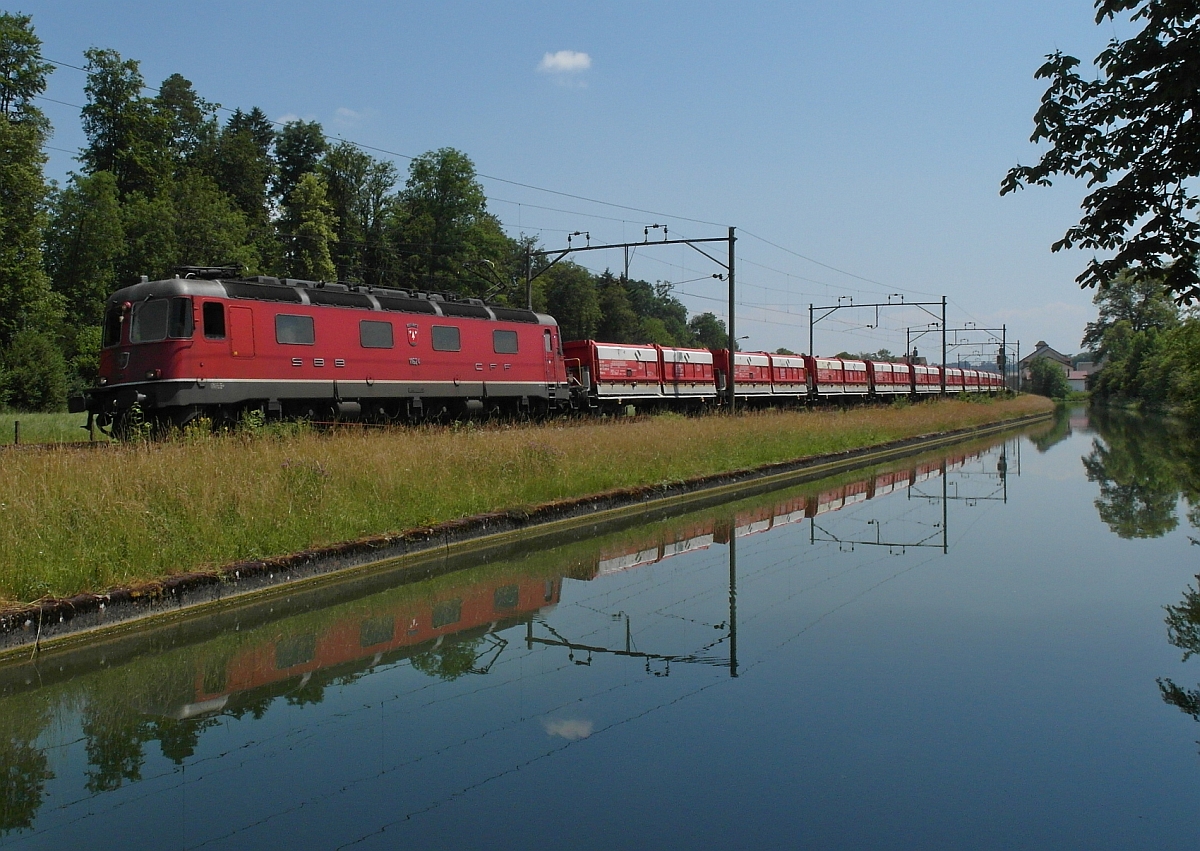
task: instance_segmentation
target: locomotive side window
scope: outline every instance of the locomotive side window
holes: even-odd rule
[[[518,337],[517,332],[508,330],[495,330],[493,334],[494,352],[500,354],[514,354],[518,352]]]
[[[121,341],[122,309],[121,305],[113,305],[108,308],[105,317],[103,331],[103,338],[102,345],[106,348],[118,345]]]
[[[277,342],[281,344],[302,345],[315,345],[314,319],[310,316],[280,314],[275,317],[276,333]]]
[[[150,299],[134,306],[130,337],[130,343],[143,343],[160,341],[167,338],[169,306],[169,301],[165,299]]]
[[[360,345],[365,348],[393,348],[394,343],[392,322],[380,321],[360,320]]]
[[[177,297],[170,300],[170,306],[168,328],[168,337],[182,339],[193,337],[194,323],[191,297]]]
[[[226,335],[224,305],[218,302],[204,302],[202,309],[202,318],[205,337],[209,339],[224,339]]]
[[[549,330],[544,330],[544,345],[546,353],[551,353],[553,349],[551,333]]]
[[[458,327],[450,326],[440,326],[434,325],[432,329],[432,346],[435,351],[444,351],[457,352],[461,350],[460,331]]]

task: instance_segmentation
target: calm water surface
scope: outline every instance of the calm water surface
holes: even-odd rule
[[[435,566],[427,580],[403,583],[390,576],[272,601],[105,646],[0,669],[0,846],[18,848],[700,848],[1194,848],[1200,821],[1200,660],[1186,657],[1200,648],[1200,496],[1200,447],[1169,423],[1074,411],[1052,426],[815,484],[616,529],[584,530],[555,547]]]

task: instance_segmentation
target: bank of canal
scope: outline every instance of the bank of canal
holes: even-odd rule
[[[453,453],[484,457],[501,466],[506,485],[544,494],[548,479],[561,478],[566,484],[548,491],[560,497],[540,505],[488,512],[401,532],[378,535],[276,557],[243,559],[213,569],[187,570],[187,561],[165,576],[140,567],[136,584],[63,597],[48,596],[31,604],[11,606],[0,618],[0,651],[65,641],[88,640],[92,632],[113,630],[146,617],[176,616],[191,608],[226,604],[231,598],[372,565],[390,558],[418,556],[411,568],[421,571],[429,553],[449,548],[496,546],[508,534],[553,535],[586,519],[641,511],[646,505],[700,499],[711,501],[751,488],[763,490],[899,457],[1045,414],[1050,404],[1034,396],[999,402],[940,402],[918,407],[813,413],[768,412],[735,420],[658,418],[633,426],[605,424],[582,427],[587,443],[621,441],[666,456],[668,471],[699,470],[701,474],[682,478],[664,474],[661,459],[651,474],[636,466],[637,458],[624,457],[634,468],[617,475],[635,486],[589,492],[589,478],[577,481],[565,473],[580,467],[613,469],[610,457],[602,451],[582,458],[578,444],[572,452],[544,443],[552,432],[546,427],[451,436]],[[193,506],[181,497],[176,500],[175,523],[162,524],[161,512],[119,513],[133,528],[108,529],[106,538],[132,534],[155,541],[173,529],[194,538],[195,529],[179,529],[191,519],[202,527],[213,511],[232,518],[227,504],[204,502]],[[305,479],[317,478],[317,493],[298,495],[306,518],[338,514],[337,498],[320,487],[358,459],[346,458],[344,445],[336,438],[323,448],[342,452],[341,463],[294,460],[294,435],[281,469],[301,468]],[[236,468],[239,455],[259,455],[275,441],[242,437],[217,443]],[[523,469],[510,461],[529,452],[531,448],[550,456],[547,469]],[[50,549],[45,539],[62,530],[45,521],[40,528],[9,529],[10,537],[24,533]],[[80,527],[78,507],[68,504],[71,526],[82,550],[93,542]],[[477,491],[480,482],[467,476],[449,479],[454,495]],[[277,491],[266,489],[265,496],[292,503],[299,499],[290,480]],[[179,447],[137,446],[123,457],[138,459]],[[268,506],[249,528],[260,528],[279,516],[279,506]],[[488,497],[490,507],[521,506],[502,493]],[[365,494],[357,505],[368,516],[378,504]],[[764,444],[747,457],[745,443],[756,437]],[[31,570],[45,588],[53,572]],[[817,447],[844,447],[822,454],[796,452]],[[420,502],[420,492],[397,495],[411,504]],[[931,432],[919,430],[949,423],[959,427]],[[738,467],[748,457],[765,463]],[[227,536],[247,529],[222,529]],[[312,435],[302,435],[300,441],[311,445]],[[205,439],[200,448],[211,449],[214,443]],[[41,550],[35,563],[49,561]],[[729,443],[728,452],[713,444]],[[153,488],[146,496],[157,501]]]
[[[427,578],[374,573],[96,644],[0,667],[0,749],[7,782],[0,794],[0,847],[181,848],[319,848],[466,847],[812,847],[1113,849],[1185,846],[1195,837],[1200,778],[1197,645],[1200,501],[1197,445],[1184,429],[1164,421],[1074,412],[1050,423],[755,497],[579,533],[552,546],[512,546],[484,561],[461,555]]]

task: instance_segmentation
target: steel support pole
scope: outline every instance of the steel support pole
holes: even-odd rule
[[[814,321],[814,307],[812,303],[810,303],[809,310],[809,345],[807,355],[815,357],[814,350],[814,331],[813,327]]]
[[[943,295],[942,300],[942,315],[941,319],[942,341],[942,355],[941,359],[942,363],[941,378],[941,392],[944,396],[947,392],[946,381],[946,377],[947,337],[946,308],[947,298]]]
[[[1003,385],[1007,388],[1007,369],[1008,361],[1006,343],[1006,323],[1002,325],[1002,342],[1001,351],[1005,360],[1002,366]]]
[[[729,369],[727,379],[728,403],[729,413],[733,413],[735,409],[735,356],[736,344],[735,321],[735,228],[730,226],[728,230],[728,319]]]

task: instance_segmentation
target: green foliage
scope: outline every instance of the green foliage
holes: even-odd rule
[[[1040,395],[1063,400],[1070,392],[1070,388],[1066,374],[1061,364],[1043,357],[1037,357],[1030,364],[1030,388],[1033,393]]]
[[[34,32],[30,16],[0,12],[0,115],[11,120],[33,120],[38,123],[43,120],[40,111],[32,104],[33,99],[45,91],[47,77],[54,67],[41,58],[41,42]]]
[[[797,353],[785,347],[780,347],[775,350],[774,354],[781,355],[796,355]]]
[[[1200,202],[1191,183],[1200,173],[1200,160],[1193,154],[1200,146],[1200,130],[1195,119],[1195,81],[1200,75],[1200,6],[1193,0],[1094,0],[1097,24],[1128,13],[1141,30],[1123,41],[1114,37],[1094,61],[1097,71],[1081,77],[1079,59],[1055,51],[1035,75],[1050,82],[1034,121],[1033,143],[1050,143],[1037,165],[1013,167],[1003,181],[1001,195],[1028,184],[1048,186],[1057,175],[1085,178],[1092,190],[1082,203],[1083,216],[1052,249],[1083,248],[1097,253],[1077,279],[1082,286],[1103,286],[1125,268],[1162,272],[1164,287],[1179,300],[1200,298],[1200,277],[1195,260],[1200,249],[1200,225],[1194,212]]]
[[[302,175],[288,199],[283,224],[288,235],[285,262],[288,273],[297,278],[321,281],[336,280],[336,270],[331,258],[331,242],[336,239],[335,229],[337,222],[327,198],[326,184],[322,177],[310,172]]]
[[[65,407],[67,384],[66,365],[61,350],[47,334],[31,329],[27,329],[17,333],[10,344],[0,354],[0,400],[9,406],[24,411],[58,411]]]
[[[1092,300],[1099,310],[1098,320],[1087,324],[1081,345],[1094,350],[1101,358],[1108,354],[1104,346],[1104,338],[1107,331],[1119,322],[1126,322],[1135,334],[1153,328],[1163,329],[1175,326],[1179,320],[1179,311],[1163,287],[1162,277],[1134,273],[1126,269],[1099,289]]]
[[[200,265],[218,265],[239,264],[250,272],[255,272],[256,255],[250,244],[250,234],[246,216],[229,196],[221,192],[213,180],[199,173],[191,172],[173,184],[171,195],[173,219],[173,255],[169,266],[193,264]],[[154,271],[160,275],[166,275],[168,268]]]
[[[338,280],[356,280],[375,285],[381,284],[386,274],[397,266],[387,241],[388,226],[395,200],[391,193],[398,179],[398,174],[394,164],[374,159],[350,143],[342,142],[330,149],[321,163],[320,170],[327,183],[332,210],[338,221],[337,240],[332,249]]]
[[[164,80],[157,94],[150,103],[164,135],[163,143],[167,154],[178,169],[186,165],[200,166],[211,164],[204,161],[212,159],[218,132],[218,123],[215,115],[216,107],[199,97],[190,81],[176,73]]]
[[[70,323],[97,325],[101,322],[104,302],[107,295],[117,288],[116,268],[125,246],[125,236],[115,176],[106,170],[87,175],[73,175],[65,188],[55,193],[51,200],[51,218],[46,234],[45,262],[54,290],[63,297]]]
[[[45,158],[41,151],[43,131],[39,123],[0,116],[0,346],[10,342],[20,329],[31,326],[45,328],[54,320],[59,306],[51,291],[49,277],[44,271],[42,261],[42,241],[47,219],[43,203],[47,193],[42,168]]]
[[[497,248],[495,237],[499,232],[498,222],[486,210],[486,198],[483,188],[476,178],[474,165],[467,155],[452,148],[443,148],[418,157],[410,163],[407,181],[399,196],[393,226],[397,248],[404,257],[401,274],[411,285],[437,289],[458,290],[462,279],[461,268],[464,260],[481,258],[485,247]]]
[[[322,126],[317,122],[292,121],[287,123],[279,132],[275,144],[277,170],[275,174],[274,190],[277,197],[284,201],[290,197],[303,175],[315,172],[327,148]]]
[[[123,60],[117,51],[92,48],[85,52],[87,73],[85,91],[87,102],[81,111],[82,125],[89,142],[80,155],[88,172],[108,171],[113,174],[121,197],[137,192],[152,198],[172,172],[171,152],[167,144],[170,133],[167,117],[156,109],[152,101],[142,95],[144,83],[137,60]]]
[[[53,321],[58,307],[42,265],[42,244],[46,221],[44,206],[47,190],[42,169],[46,159],[41,149],[50,131],[48,122],[32,101],[46,88],[46,78],[52,67],[41,59],[41,43],[35,34],[29,16],[0,12],[0,347],[9,344],[20,330],[27,327],[45,328]]]
[[[626,288],[620,279],[607,270],[597,280],[598,301],[601,317],[597,332],[599,338],[606,341],[625,343],[638,341],[640,322],[638,314],[633,310]]]
[[[594,338],[602,317],[595,278],[589,271],[576,264],[564,261],[553,267],[543,275],[545,282],[544,286],[545,308],[558,320],[564,340],[577,340]]]
[[[706,312],[693,317],[687,325],[696,345],[712,349],[727,349],[729,340],[725,323],[710,312]]]

